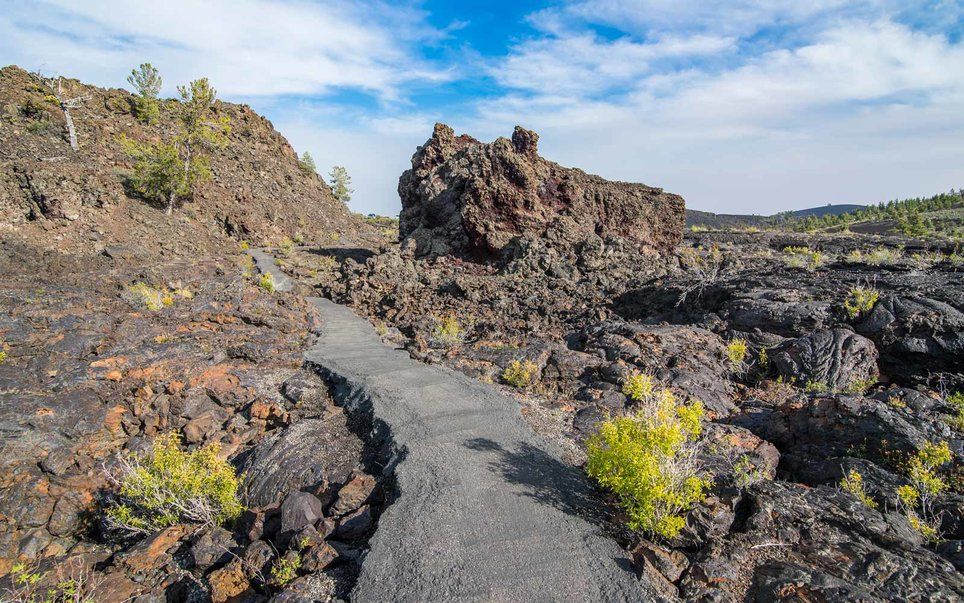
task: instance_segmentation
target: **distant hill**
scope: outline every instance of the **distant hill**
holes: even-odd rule
[[[829,204],[825,206],[810,208],[788,212],[794,217],[809,217],[807,216],[821,217],[827,215],[838,215],[859,210],[867,206],[852,204]]]
[[[686,209],[686,227],[701,226],[709,228],[725,228],[758,227],[771,223],[777,216],[788,215],[794,218],[805,218],[809,216],[820,217],[827,215],[838,215],[858,210],[866,206],[851,204],[829,204],[824,206],[803,209],[770,216],[734,214],[722,214]]]

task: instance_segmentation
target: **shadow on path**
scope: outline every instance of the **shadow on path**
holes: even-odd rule
[[[343,263],[347,259],[351,259],[361,264],[374,255],[373,251],[365,248],[331,247],[326,247],[322,248],[312,248],[308,250],[308,253],[315,255],[327,256],[334,257],[339,263]]]
[[[611,508],[593,488],[583,472],[560,461],[546,452],[529,444],[520,441],[514,450],[510,450],[487,438],[478,438],[466,441],[465,446],[473,450],[492,453],[495,457],[490,463],[490,469],[501,474],[510,483],[525,486],[527,491],[523,495],[555,508],[569,515],[577,516],[607,531],[612,527],[610,522]]]

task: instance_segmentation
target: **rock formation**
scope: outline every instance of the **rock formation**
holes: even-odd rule
[[[401,176],[398,189],[401,198],[400,237],[413,241],[418,255],[438,256],[450,253],[479,258],[496,257],[525,233],[543,237],[550,231],[561,246],[577,242],[592,234],[604,237],[623,237],[644,248],[659,252],[670,251],[681,239],[684,217],[683,198],[646,185],[608,181],[577,169],[564,168],[537,155],[538,134],[517,126],[511,140],[501,137],[487,145],[466,135],[456,136],[449,126],[436,124],[433,135],[412,157],[412,168]]]

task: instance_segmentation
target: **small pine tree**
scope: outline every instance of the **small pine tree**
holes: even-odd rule
[[[166,202],[166,214],[171,215],[176,200],[191,195],[196,185],[211,178],[208,153],[227,144],[230,128],[227,117],[216,118],[213,109],[217,93],[205,77],[191,82],[189,86],[178,86],[181,101],[178,111],[178,130],[172,141],[157,143],[139,143],[126,138],[121,140],[126,152],[135,162],[130,181],[133,188],[145,198]]]
[[[329,173],[329,181],[334,197],[347,205],[351,201],[351,196],[354,191],[351,187],[351,179],[346,169],[341,166],[334,166]]]
[[[127,80],[134,88],[136,93],[135,102],[135,112],[138,119],[148,124],[155,122],[160,114],[158,97],[162,84],[162,80],[157,69],[151,63],[142,63],[138,69],[133,69]]]
[[[309,152],[305,151],[302,154],[299,160],[299,165],[302,170],[303,171],[308,174],[312,174],[317,172],[316,164]]]

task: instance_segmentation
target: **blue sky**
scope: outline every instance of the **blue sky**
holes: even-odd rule
[[[0,62],[67,75],[105,86],[125,86],[126,74],[138,63],[149,60],[161,69],[168,95],[176,84],[207,75],[225,99],[247,103],[270,118],[299,151],[310,150],[319,166],[346,165],[355,182],[354,210],[394,215],[398,209],[397,178],[438,120],[486,141],[509,133],[517,123],[538,131],[544,157],[613,179],[642,182],[682,194],[691,208],[730,213],[767,213],[829,203],[869,203],[896,197],[926,194],[964,186],[964,0],[696,0],[416,1],[372,2],[289,0],[98,0],[0,1]]]

